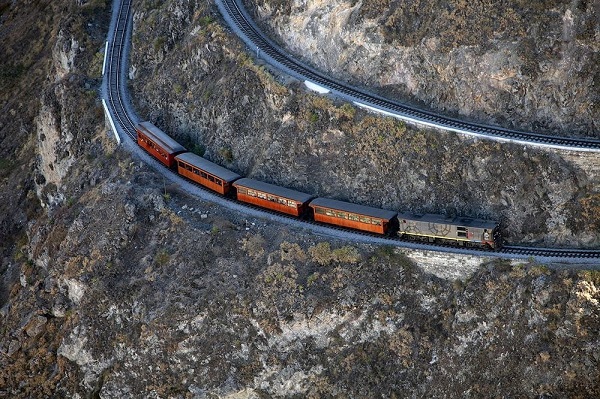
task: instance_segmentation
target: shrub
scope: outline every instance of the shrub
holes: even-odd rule
[[[231,163],[233,160],[234,159],[232,151],[230,148],[224,148],[226,147],[219,149],[219,153],[224,160],[228,163]]]
[[[156,254],[155,259],[155,264],[159,266],[163,266],[167,264],[169,261],[170,257],[168,253],[165,249],[162,249]]]
[[[153,44],[154,51],[158,53],[162,49],[166,42],[166,40],[164,37],[160,37],[156,39]]]
[[[242,249],[250,256],[256,259],[262,256],[265,252],[264,248],[266,241],[259,233],[254,235],[250,235],[242,239]]]
[[[344,263],[356,264],[361,260],[361,256],[357,249],[353,247],[349,246],[344,246],[344,247],[336,249],[332,253],[332,259],[337,262]]]
[[[331,262],[332,258],[331,250],[329,242],[321,242],[316,245],[309,248],[308,251],[313,261],[323,266],[328,264]]]
[[[301,261],[305,261],[307,257],[300,246],[296,243],[290,243],[286,241],[280,244],[280,254],[282,261],[292,261],[296,260]]]

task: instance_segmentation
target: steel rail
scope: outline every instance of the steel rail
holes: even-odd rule
[[[351,230],[312,221],[307,221],[254,206],[227,197],[219,196],[224,201],[234,202],[250,209],[257,209],[268,214],[278,215],[280,218],[298,221],[311,225],[325,226],[332,231],[350,231],[358,235],[370,237],[391,245],[428,250],[434,250],[460,254],[527,259],[531,258],[570,262],[582,260],[600,259],[600,250],[590,250],[543,248],[535,248],[520,246],[506,246],[496,252],[474,247],[458,247],[441,244],[408,240],[397,237],[385,237],[371,233]],[[129,114],[129,109],[126,105],[125,67],[127,62],[125,49],[130,20],[131,0],[114,0],[119,3],[117,21],[113,38],[109,43],[107,82],[108,86],[107,95],[109,100],[107,106],[116,117],[117,128],[121,128],[135,143],[136,139],[134,118]],[[195,186],[207,192],[214,194],[214,192],[190,180],[186,180]],[[152,158],[153,166],[163,168],[162,164]],[[175,176],[181,176],[174,172]]]
[[[357,105],[411,122],[448,131],[507,142],[570,150],[600,152],[600,140],[588,138],[573,138],[540,134],[515,130],[460,120],[400,103],[352,86],[328,76],[290,55],[260,30],[243,6],[240,0],[215,0],[219,9],[225,20],[236,34],[243,40],[252,52],[276,68],[298,79],[317,84],[337,95]]]
[[[115,121],[125,132],[130,138],[135,138],[135,124],[129,114],[125,105],[124,92],[126,88],[124,81],[124,69],[126,66],[125,54],[124,49],[126,45],[128,24],[130,16],[131,4],[131,0],[122,0],[118,11],[117,22],[112,42],[109,45],[108,85],[109,106],[115,115]]]

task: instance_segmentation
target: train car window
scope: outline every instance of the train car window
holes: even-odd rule
[[[219,179],[215,179],[216,183],[218,186],[222,186],[222,181]]]
[[[374,225],[381,226],[381,220],[372,219],[372,224]]]
[[[371,223],[371,219],[367,217],[361,216],[360,218],[359,216],[360,222],[364,223],[369,224]]]
[[[349,220],[355,221],[359,221],[359,217],[358,216],[353,214],[349,214],[348,217]]]
[[[267,198],[265,193],[261,192],[258,192],[257,195],[258,198],[265,199]]]
[[[268,201],[275,202],[277,202],[277,198],[275,196],[268,194],[267,197]]]
[[[186,169],[189,171],[192,171],[193,168],[189,165],[186,165]]]
[[[193,169],[193,173],[197,175],[201,174],[200,173],[200,171],[198,169],[194,168]]]
[[[296,205],[297,204],[293,201],[289,200],[288,201],[287,205],[291,207],[295,207]]]
[[[287,205],[287,200],[283,198],[278,198],[278,203],[282,204],[283,205]]]
[[[252,190],[249,189],[248,191],[248,195],[251,196],[256,197],[257,195],[256,191]]]
[[[237,189],[238,193],[243,194],[248,194],[248,190],[246,188],[242,187],[238,187]]]
[[[205,179],[209,178],[208,177],[208,175],[204,172],[201,171],[200,176]]]
[[[317,214],[326,214],[325,210],[322,208],[314,208],[314,212]]]
[[[343,212],[337,212],[337,217],[343,219],[347,219],[347,214]]]
[[[327,210],[326,208],[325,213],[327,216],[331,216],[335,217],[335,213],[332,211],[328,209]]]
[[[178,161],[178,165],[183,168],[184,167],[184,163],[182,161]]]
[[[213,176],[209,175],[208,174],[208,179],[210,182],[214,182],[215,181]]]

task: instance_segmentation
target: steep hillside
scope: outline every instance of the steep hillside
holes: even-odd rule
[[[215,9],[205,2],[173,1],[162,3],[148,1],[140,3],[135,14],[136,25],[130,75],[134,98],[141,114],[209,158],[243,174],[312,193],[396,210],[466,215],[503,220],[507,239],[512,242],[575,246],[593,246],[599,244],[598,196],[600,161],[597,157],[573,157],[570,153],[550,152],[514,145],[469,139],[452,134],[413,128],[395,120],[376,117],[345,104],[307,93],[303,86],[272,73],[251,58],[219,22]]]
[[[558,270],[529,262],[520,264],[448,257],[328,240],[299,229],[255,219],[189,196],[134,157],[117,148],[106,130],[97,92],[109,11],[106,1],[0,2],[0,52],[11,56],[2,58],[0,152],[0,397],[138,398],[393,397],[599,397],[600,297],[598,272]],[[373,171],[398,180],[398,169],[408,163],[424,165],[447,152],[464,159],[449,173],[443,167],[416,169],[412,187],[403,187],[402,195],[413,189],[412,206],[419,209],[427,184],[436,176],[469,175],[468,182],[517,172],[497,172],[498,158],[543,175],[507,188],[501,213],[514,212],[518,218],[535,208],[553,214],[553,204],[563,201],[581,210],[568,214],[578,240],[593,242],[597,202],[591,190],[600,168],[583,171],[574,164],[593,164],[594,158],[574,158],[478,142],[451,143],[430,132],[418,131],[303,92],[295,82],[283,87],[272,74],[253,62],[220,24],[209,2],[179,1],[137,1],[131,87],[140,111],[196,150],[233,168],[270,180],[370,202],[379,196],[383,205],[406,202],[370,183]],[[456,193],[455,208],[493,214],[496,210],[481,199],[482,188],[474,184],[472,205],[462,205],[464,193]],[[439,210],[443,182],[435,179],[427,206]],[[544,235],[530,231],[540,222],[534,218],[516,223],[536,240]],[[385,180],[386,191],[409,184]],[[542,208],[530,191],[549,202]],[[457,189],[466,189],[467,183],[456,176]],[[313,177],[312,172],[325,166],[329,170]],[[352,186],[351,174],[359,175],[359,182]]]
[[[331,74],[370,87],[377,87],[384,94],[452,115],[518,129],[572,136],[600,137],[600,2],[586,0],[570,1],[518,0],[504,1],[424,0],[407,2],[395,0],[366,1],[346,0],[323,1],[259,0],[246,2],[269,33],[294,53]]]

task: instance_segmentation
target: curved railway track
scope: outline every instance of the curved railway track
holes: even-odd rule
[[[412,122],[459,133],[471,135],[504,141],[563,149],[583,151],[600,151],[600,140],[593,139],[560,137],[526,132],[468,122],[447,117],[431,112],[419,109],[384,98],[375,94],[351,87],[346,84],[336,80],[297,60],[282,49],[264,34],[257,26],[240,3],[240,0],[215,0],[223,16],[233,30],[248,46],[251,50],[275,67],[299,79],[311,82],[329,90],[333,93],[358,105]]]
[[[136,140],[135,122],[129,113],[125,103],[126,99],[125,93],[126,87],[125,79],[127,63],[125,49],[128,44],[128,38],[127,33],[130,26],[129,22],[131,10],[131,0],[116,0],[121,3],[117,9],[116,23],[112,39],[109,43],[107,58],[108,62],[105,74],[105,78],[107,85],[106,94],[108,98],[108,107],[117,128],[121,128],[130,138]]]
[[[125,78],[126,74],[127,59],[128,33],[131,28],[131,0],[115,0],[117,4],[114,9],[116,13],[113,17],[114,32],[109,32],[109,38],[106,57],[108,62],[104,77],[105,93],[109,115],[112,119],[116,128],[124,133],[136,143],[136,137],[135,126],[137,117],[131,113],[127,95]],[[373,234],[353,231],[352,233],[373,238],[380,242],[407,247],[475,255],[494,256],[506,258],[532,258],[544,261],[565,262],[576,263],[600,259],[600,250],[555,249],[551,248],[537,248],[518,246],[505,246],[501,250],[493,252],[475,248],[459,248],[427,243],[417,243],[396,238],[383,237]],[[219,197],[225,201],[231,201],[249,208],[258,209],[262,212],[275,214],[280,218],[298,221],[298,219],[266,210],[262,208],[253,207],[225,197]],[[328,229],[332,231],[348,231],[327,225]],[[213,192],[197,184],[190,182],[201,189],[211,193]],[[165,167],[156,160],[154,166]],[[341,86],[339,88],[352,92],[352,89]],[[304,222],[308,224],[324,225],[314,222]],[[313,78],[316,82],[322,83],[322,81]],[[234,0],[224,0],[229,3]]]

